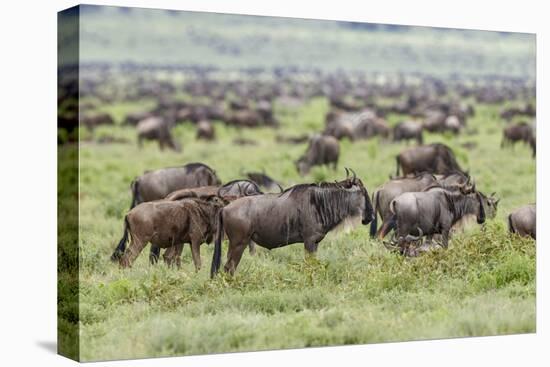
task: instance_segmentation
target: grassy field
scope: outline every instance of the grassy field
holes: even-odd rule
[[[200,161],[214,167],[224,182],[237,178],[240,169],[264,170],[287,186],[301,182],[341,179],[344,175],[343,167],[352,167],[365,183],[370,194],[395,171],[394,156],[406,145],[374,140],[356,142],[342,141],[339,171],[319,167],[303,178],[297,175],[293,162],[305,149],[305,145],[289,146],[275,143],[276,130],[260,129],[240,131],[216,123],[218,142],[212,143],[194,141],[194,127],[188,124],[179,125],[174,132],[183,145],[183,153],[161,152],[153,142],[139,151],[134,129],[120,126],[99,128],[93,134],[82,132],[82,136],[93,139],[80,145],[80,357],[84,361],[96,360],[365,343],[535,332],[535,241],[509,236],[504,217],[515,207],[535,201],[535,163],[528,148],[519,145],[513,150],[500,150],[502,123],[497,116],[498,106],[477,105],[476,117],[469,119],[468,131],[457,138],[445,135],[427,135],[427,142],[443,142],[453,148],[461,165],[475,177],[478,188],[488,194],[495,190],[502,199],[497,216],[482,230],[477,226],[453,238],[449,249],[412,259],[389,253],[379,242],[368,238],[368,227],[331,234],[320,244],[317,259],[305,261],[303,246],[298,244],[269,252],[259,247],[256,256],[244,255],[235,277],[220,276],[213,280],[208,279],[213,246],[202,246],[203,269],[195,274],[188,246],[184,248],[182,269],[149,265],[147,253],[143,253],[131,269],[122,270],[108,259],[122,232],[122,220],[130,203],[129,182],[145,170]],[[276,110],[286,135],[321,129],[328,106],[324,99],[315,99],[294,111]],[[131,109],[139,109],[140,104],[104,106],[119,122]],[[238,136],[257,139],[259,146],[233,146],[231,140]],[[128,143],[98,144],[96,140],[106,135],[127,139]],[[465,149],[461,144],[472,141],[477,147]],[[389,116],[389,122],[395,123],[399,116]]]
[[[386,72],[419,72],[437,75],[457,74],[483,76],[499,74],[511,77],[535,78],[536,37],[532,34],[447,29],[426,27],[370,25],[345,22],[193,12],[168,12],[161,10],[135,8],[125,12],[116,7],[83,6],[80,39],[80,62],[123,62],[186,65],[194,64],[233,69],[252,67],[268,68],[285,66],[314,67],[324,70],[354,70]]]

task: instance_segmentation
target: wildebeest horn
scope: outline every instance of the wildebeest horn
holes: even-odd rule
[[[496,193],[497,192],[493,192],[489,195],[492,197],[494,197]]]
[[[423,230],[422,232],[421,228],[417,227],[419,234],[417,237],[410,235],[410,234],[405,237],[405,241],[410,242],[416,241],[420,240],[423,236]]]
[[[356,174],[354,170],[350,168],[350,170],[353,174],[353,176],[352,180],[355,181],[356,179]]]
[[[343,167],[345,168],[346,176],[346,180],[349,176],[349,171],[347,167]]]

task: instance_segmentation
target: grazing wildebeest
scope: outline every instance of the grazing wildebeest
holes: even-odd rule
[[[199,139],[210,141],[215,140],[215,132],[213,124],[210,121],[206,120],[202,120],[198,122],[197,127],[197,133],[196,137],[199,141]]]
[[[278,182],[274,180],[263,172],[240,172],[244,175],[261,187],[262,187],[269,192],[277,191],[281,192],[284,190]]]
[[[510,233],[516,233],[522,236],[529,236],[536,240],[536,204],[530,204],[517,209],[508,215],[508,225]]]
[[[405,121],[399,123],[394,127],[393,132],[393,141],[399,141],[404,140],[408,142],[408,140],[416,140],[419,145],[423,144],[423,131],[422,124],[418,122],[414,121]]]
[[[165,260],[169,263],[175,260],[177,265],[180,266],[180,258],[183,246],[186,242],[190,244],[194,264],[197,271],[201,268],[200,245],[205,242],[210,243],[215,233],[217,216],[218,211],[223,207],[224,203],[218,196],[214,195],[204,199],[190,198],[175,201],[159,200],[140,204],[132,209],[126,216],[123,240],[126,241],[130,236],[130,244],[119,259],[120,265],[124,267],[129,267],[149,242],[157,248],[169,248],[174,247],[174,254],[165,254]]]
[[[337,139],[331,136],[315,134],[310,140],[308,148],[305,154],[295,162],[297,169],[301,176],[308,173],[313,165],[327,165],[332,164],[334,170],[337,166],[339,157],[339,143]]]
[[[402,169],[404,176],[411,174],[415,175],[423,172],[427,172],[437,174],[447,174],[455,172],[464,172],[460,167],[457,162],[453,152],[448,146],[438,143],[419,146],[404,149],[396,158],[397,167],[395,176],[399,176],[399,170]]]
[[[503,132],[503,138],[501,144],[501,148],[502,148],[508,145],[514,146],[516,142],[521,141],[527,144],[532,148],[533,156],[534,157],[536,153],[536,140],[533,128],[525,122],[519,122],[521,123],[511,125],[506,127]]]
[[[401,194],[390,203],[390,209],[394,217],[391,220],[396,222],[396,231],[397,243],[401,252],[407,255],[416,255],[415,250],[409,247],[410,243],[421,240],[423,236],[441,235],[443,248],[448,247],[448,243],[450,231],[454,224],[467,215],[475,215],[479,224],[485,223],[486,214],[481,194],[475,190],[475,185],[462,185],[459,190],[452,191],[441,188],[436,188],[420,192],[410,192]]]
[[[202,163],[190,163],[180,167],[174,167],[161,169],[147,172],[133,180],[131,184],[132,198],[130,209],[141,203],[165,198],[169,194],[179,189],[218,185],[221,183],[214,170]],[[124,251],[126,242],[123,237],[110,258],[114,261],[118,260]],[[154,263],[158,258],[158,251],[151,247],[151,262]]]
[[[221,241],[224,232],[229,239],[228,257],[224,269],[233,275],[237,267],[246,246],[251,240],[264,248],[273,249],[291,244],[303,242],[307,253],[311,254],[316,251],[319,243],[327,233],[346,220],[355,217],[361,216],[364,226],[372,220],[373,211],[368,193],[362,182],[355,174],[350,179],[349,172],[346,179],[336,183],[302,184],[291,187],[280,194],[268,194],[242,198],[233,202],[220,211],[218,221],[219,225],[216,237],[211,272],[212,277],[217,273],[221,264]]]
[[[144,140],[154,140],[158,141],[161,151],[166,146],[178,152],[182,150],[180,144],[175,141],[171,133],[171,124],[166,119],[159,117],[150,117],[137,123],[138,139],[138,144],[141,148]]]

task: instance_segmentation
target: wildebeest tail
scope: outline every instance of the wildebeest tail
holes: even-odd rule
[[[215,239],[215,243],[212,261],[211,268],[211,278],[213,278],[218,271],[221,265],[222,246],[223,234],[223,209],[218,211],[218,221],[217,225],[218,225],[217,231]]]
[[[124,220],[124,228],[123,237],[122,237],[110,258],[112,260],[111,261],[115,262],[119,260],[122,256],[125,250],[126,244],[128,240],[129,229],[129,225],[127,217],[127,215]]]
[[[514,226],[513,228],[512,214],[509,214],[508,217],[508,226],[509,232],[514,233],[516,233]]]
[[[377,229],[377,223],[378,213],[377,215],[379,204],[378,199],[379,195],[379,191],[375,191],[373,195],[373,200],[372,200],[374,204],[373,215],[373,219],[370,226],[370,237],[373,238],[375,237]]]
[[[133,209],[138,203],[138,198],[139,194],[138,187],[139,181],[137,178],[133,180],[131,184],[132,198],[130,209]]]

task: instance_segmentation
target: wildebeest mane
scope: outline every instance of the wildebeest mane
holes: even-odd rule
[[[323,182],[315,184],[299,184],[289,188],[282,192],[279,197],[288,192],[289,198],[297,198],[304,194],[308,195],[309,201],[324,229],[329,230],[335,227],[348,217],[357,205],[357,198],[353,196],[355,192],[351,192],[345,189],[346,184],[352,184],[346,180],[341,182]]]

